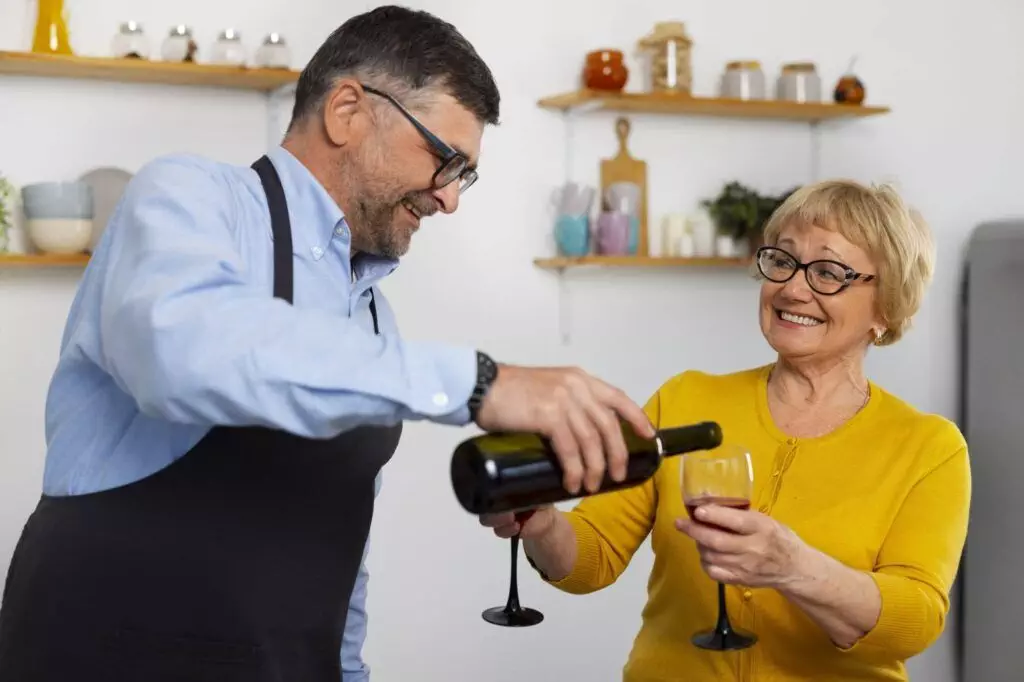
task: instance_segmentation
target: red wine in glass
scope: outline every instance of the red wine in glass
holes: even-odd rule
[[[723,530],[724,529],[702,521],[696,518],[694,514],[697,508],[704,504],[712,504],[744,510],[749,510],[750,506],[750,499],[740,498],[733,498],[708,495],[710,496],[698,497],[684,503],[689,517],[695,521]]]
[[[482,618],[492,624],[505,627],[526,627],[536,625],[542,622],[544,618],[543,614],[537,610],[520,605],[518,591],[517,571],[519,547],[519,534],[511,537],[511,560],[510,585],[506,605],[494,607],[485,610],[482,614]],[[528,511],[516,514],[516,521],[521,525],[525,523],[534,512]]]
[[[745,510],[749,509],[753,485],[752,463],[748,452],[735,446],[724,446],[715,450],[685,454],[680,465],[681,487],[684,504],[691,519],[697,520],[694,516],[695,510],[702,505],[710,503]],[[719,651],[738,650],[752,646],[757,640],[756,635],[734,629],[728,615],[724,583],[718,583],[718,620],[713,629],[696,633],[691,640],[698,648]]]

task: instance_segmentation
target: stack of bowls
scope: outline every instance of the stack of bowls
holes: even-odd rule
[[[84,182],[44,182],[24,186],[21,190],[26,231],[29,239],[38,250],[44,253],[71,254],[85,252],[90,245],[93,225],[94,205],[92,188]]]

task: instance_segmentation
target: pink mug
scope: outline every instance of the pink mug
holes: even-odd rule
[[[608,255],[627,255],[629,251],[630,224],[629,215],[621,212],[606,212],[600,214],[597,221],[597,253]]]

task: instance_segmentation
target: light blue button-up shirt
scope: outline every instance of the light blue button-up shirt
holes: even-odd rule
[[[197,444],[214,425],[263,426],[313,438],[328,437],[359,425],[426,419],[459,426],[469,421],[467,403],[477,374],[474,349],[402,339],[384,294],[374,289],[381,335],[374,334],[369,306],[370,288],[395,269],[397,262],[363,254],[351,258],[349,230],[341,210],[304,166],[286,150],[278,146],[268,153],[281,177],[293,230],[294,306],[273,298],[273,244],[268,207],[260,179],[249,166],[234,166],[187,155],[161,157],[136,173],[104,232],[72,304],[46,406],[47,451],[43,491],[51,496],[81,494],[132,483],[164,468]],[[368,579],[364,558],[351,600],[341,653],[344,682],[364,682],[370,675],[360,655],[366,632],[365,600]]]

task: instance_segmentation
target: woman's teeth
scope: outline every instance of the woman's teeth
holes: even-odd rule
[[[798,315],[782,311],[779,311],[779,315],[782,320],[801,325],[810,327],[820,325],[822,321],[808,316]]]

